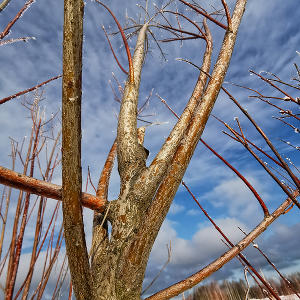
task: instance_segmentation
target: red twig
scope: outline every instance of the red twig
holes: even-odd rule
[[[274,84],[268,79],[257,73],[252,70],[250,70],[250,73],[254,74],[261,78],[262,80],[266,82],[279,91],[289,98],[289,99],[297,104],[299,104],[298,101],[284,91]]]
[[[15,247],[15,255],[10,276],[10,281],[9,281],[6,293],[6,299],[10,299],[13,295],[14,290],[16,281],[17,273],[19,265],[24,236],[26,226],[26,222],[29,208],[31,194],[30,193],[26,193],[25,202],[23,212],[23,214],[17,239]],[[37,129],[35,133],[34,142],[31,158],[30,173],[30,177],[32,177],[33,176],[36,153],[38,145],[40,139],[41,119],[40,117]]]
[[[61,77],[63,76],[61,75],[54,77],[35,86],[25,90],[17,93],[13,95],[7,97],[0,100],[0,104],[2,104],[10,100],[15,98],[32,91],[37,89],[42,86],[48,83]]]
[[[299,128],[296,127],[289,123],[285,121],[280,118],[276,117],[272,117],[275,119],[280,121],[290,127],[296,132],[299,133]]]
[[[231,22],[231,18],[228,6],[225,0],[221,0],[222,4],[224,8],[227,20],[228,26],[228,30],[231,30],[232,26]]]
[[[270,159],[275,163],[282,168],[283,168],[283,165],[278,161],[264,151],[260,148],[254,144],[254,143],[247,139],[246,138],[247,143],[251,144],[254,147],[259,151]],[[224,125],[227,126],[225,125],[226,123],[214,115],[212,115],[213,117]],[[239,136],[241,136],[240,134],[233,129],[231,130],[235,131],[233,132]],[[237,141],[240,141],[234,137],[230,136],[232,138]],[[225,131],[224,133],[226,134]]]
[[[201,38],[204,39],[206,38],[202,37],[198,36],[200,37],[193,36],[189,36],[191,37],[186,37],[172,38],[160,40],[158,41],[163,42],[169,42],[178,41],[189,40]]]
[[[300,300],[300,297],[296,290],[293,287],[290,283],[281,273],[271,261],[263,251],[259,248],[258,244],[255,244],[253,241],[252,243],[253,247],[257,249],[260,253],[267,261],[273,268],[278,274],[282,279],[289,287],[295,294]],[[238,228],[246,235],[247,235],[239,226]]]
[[[281,156],[271,142],[262,129],[261,129],[250,115],[239,103],[228,91],[228,90],[223,87],[221,88],[235,104],[243,113],[253,125],[263,138],[269,147],[276,156],[281,163],[283,167],[295,183],[298,189],[300,188],[300,183],[299,179],[295,176]],[[281,187],[296,205],[299,207],[299,202],[297,205],[297,202],[295,198],[290,194],[282,184],[273,177],[273,178]],[[251,152],[252,156],[254,154],[250,151],[251,149],[245,145],[246,148]]]
[[[203,36],[205,36],[205,35],[203,31],[196,22],[193,21],[189,18],[183,14],[182,14],[177,11],[175,12],[166,10],[166,11],[163,12],[174,14],[176,15],[176,17],[180,16],[187,20],[189,22],[196,27]],[[181,30],[181,27],[179,21],[178,22],[178,23]]]
[[[111,10],[105,4],[98,0],[96,0],[96,2],[103,6],[111,15],[116,23],[121,34],[124,44],[127,54],[129,66],[130,80],[131,83],[134,83],[134,72],[132,59],[128,43],[124,32],[119,22]]]
[[[218,21],[205,12],[200,10],[200,9],[193,5],[183,0],[178,0],[181,2],[187,6],[188,6],[200,14],[204,16],[208,19],[222,28],[226,30],[227,30],[227,26]]]
[[[285,114],[289,116],[293,117],[298,120],[300,121],[300,118],[296,115],[292,113],[292,111],[285,109],[282,108],[274,104],[269,101],[264,99],[264,98],[268,98],[264,96],[249,96],[249,98],[255,98],[259,99],[264,102],[271,106],[272,106],[278,109],[280,114]],[[277,98],[281,100],[283,99],[281,98]]]
[[[5,36],[9,34],[10,30],[12,27],[22,15],[29,7],[35,0],[28,0],[16,15],[12,21],[8,23],[8,24],[4,30],[0,33],[0,40],[4,38]]]
[[[110,41],[104,26],[102,26],[102,28],[104,32],[108,42],[113,55],[118,65],[123,72],[127,75],[128,75],[128,73],[122,66],[117,58],[112,46],[111,42]]]
[[[262,208],[265,216],[269,216],[269,212],[264,202],[261,198],[257,192],[244,176],[236,169],[230,164],[220,155],[213,149],[202,139],[199,140],[216,156],[232,170],[246,185],[251,191],[254,195],[258,201]]]
[[[88,179],[92,186],[96,194],[96,189],[91,179],[90,170],[88,165]]]
[[[68,300],[71,300],[72,298],[72,289],[73,291],[72,287],[72,283],[70,280],[69,291]]]
[[[172,27],[166,25],[162,25],[158,27],[160,27],[160,28],[173,30],[174,31],[186,34],[188,34],[194,37],[199,38],[205,39],[205,37],[195,33],[180,29]]]

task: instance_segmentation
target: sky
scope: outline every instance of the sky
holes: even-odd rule
[[[298,10],[298,2],[294,0],[251,0],[248,4],[240,27],[236,45],[224,85],[252,115],[269,137],[283,156],[292,160],[294,164],[299,166],[300,158],[295,149],[279,140],[287,141],[299,147],[299,135],[289,127],[272,118],[278,111],[248,96],[252,94],[249,90],[236,87],[232,83],[254,88],[272,97],[281,95],[248,71],[271,72],[290,83],[296,74],[293,63],[300,64],[300,40]],[[89,165],[92,181],[96,183],[107,154],[115,138],[119,104],[114,99],[111,86],[118,92],[114,76],[123,84],[127,77],[118,68],[101,27],[103,24],[109,33],[117,31],[117,27],[108,13],[94,1],[87,1],[85,5],[83,63],[82,131],[82,165],[84,181]],[[36,0],[14,26],[7,38],[35,37],[26,41],[0,46],[0,99],[38,84],[62,72],[62,57],[63,1]],[[205,43],[201,40],[185,41],[182,45],[178,42],[159,43],[167,59],[165,61],[153,39],[149,36],[149,50],[143,70],[140,97],[141,104],[153,93],[143,118],[153,124],[146,129],[145,146],[150,152],[148,163],[153,159],[176,120],[156,95],[162,96],[177,113],[182,112],[198,76],[199,70],[177,59],[184,58],[200,66]],[[227,250],[219,236],[181,185],[160,231],[150,256],[145,278],[145,286],[153,279],[167,259],[167,245],[172,244],[171,262],[148,292],[153,293],[192,274]],[[262,220],[263,215],[254,197],[241,181],[208,150],[199,144],[184,177],[186,183],[203,206],[234,243],[244,237],[237,227],[239,226],[248,232]],[[224,126],[210,117],[202,138],[231,163],[250,181],[272,211],[286,198],[279,187],[241,146],[223,134]],[[297,235],[300,229],[299,212],[295,208],[275,222],[258,240],[260,246],[280,269],[287,273],[299,270],[300,262],[300,241]],[[31,127],[28,110],[22,105],[23,96],[1,105],[0,130],[0,165],[10,167],[10,136],[19,141],[29,134]],[[261,147],[267,149],[253,128],[231,102],[225,94],[221,92],[212,113],[235,127],[234,117],[238,117],[247,136]],[[40,103],[46,119],[61,110],[61,82],[59,78],[41,89],[44,100]],[[126,26],[126,20],[144,18],[143,10],[136,5],[136,1],[113,1],[103,1],[112,9],[122,26]],[[238,261],[234,260],[211,276],[209,280],[237,279],[243,276],[243,270]],[[14,17],[25,1],[12,1],[0,15],[0,31]],[[20,269],[26,270],[34,228],[34,223],[27,228]],[[246,251],[248,259],[266,274],[273,275],[265,261],[252,248]],[[110,38],[120,62],[127,69],[126,54],[119,34]],[[214,24],[209,23],[214,40],[213,62],[215,60],[225,32]],[[110,183],[109,200],[118,197],[119,183],[118,170],[114,169]],[[87,243],[91,242],[91,211],[85,209],[84,214]],[[198,1],[210,12],[222,8],[221,1]],[[153,32],[158,40],[168,36],[154,27]],[[61,184],[59,171],[54,174],[53,183]],[[130,47],[134,48],[135,36],[129,41]],[[55,200],[48,200],[49,207],[54,208]],[[228,1],[231,12],[236,1]],[[153,3],[149,0],[149,10],[153,12]],[[25,96],[28,101],[34,97],[32,93]],[[55,127],[56,131],[60,124],[58,116]],[[10,206],[9,213],[14,215],[14,207]],[[286,103],[286,107],[296,109],[292,104]],[[87,191],[94,193],[91,185]],[[37,281],[39,272],[38,268],[35,275]],[[202,19],[194,15],[196,22]],[[158,7],[164,2],[156,1]],[[293,90],[294,98],[299,95]],[[178,4],[178,9],[183,10],[182,6]]]

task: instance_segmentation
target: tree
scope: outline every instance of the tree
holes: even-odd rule
[[[271,214],[262,200],[256,195],[266,218],[236,246],[227,240],[231,247],[227,253],[202,270],[188,278],[148,298],[149,299],[166,299],[179,294],[195,285],[238,254],[250,268],[247,260],[239,253],[292,204],[298,207],[299,181],[292,171],[248,113],[222,85],[229,65],[239,27],[246,4],[246,0],[237,0],[231,15],[225,0],[221,2],[227,22],[226,26],[198,5],[181,0],[177,4],[192,11],[183,13],[174,9],[167,8],[171,3],[158,10],[153,16],[149,15],[146,2],[144,23],[132,26],[138,35],[134,53],[132,58],[124,31],[108,7],[98,1],[114,18],[122,35],[128,58],[129,70],[121,103],[116,140],[108,156],[99,180],[96,196],[82,193],[81,165],[81,84],[82,61],[83,19],[84,4],[81,0],[65,0],[64,21],[62,116],[62,187],[57,186],[22,175],[1,167],[1,183],[33,193],[62,200],[63,206],[64,234],[70,271],[76,299],[140,299],[144,274],[151,249],[163,221],[167,213],[207,122],[215,102],[221,89],[229,96],[256,127],[276,156],[276,161],[287,173],[297,188],[292,191],[273,176],[289,198]],[[143,145],[145,127],[137,128],[139,89],[144,59],[146,54],[147,35],[153,35],[152,27],[161,28],[174,35],[168,41],[184,41],[190,39],[200,39],[205,41],[206,48],[195,87],[185,109],[160,150],[150,165],[146,167],[147,151]],[[94,209],[93,241],[89,257],[86,245],[82,216],[82,205]],[[115,155],[117,158],[121,184],[119,198],[110,202],[107,198],[110,173]],[[210,75],[213,42],[208,23],[213,22],[225,31],[218,57]],[[250,147],[241,129],[240,134],[226,124],[235,139],[243,145],[252,155],[256,155]],[[166,19],[168,15],[175,16],[175,22],[178,18],[196,28],[197,33],[173,24],[171,19]],[[203,26],[189,18],[188,13],[203,17]],[[11,299],[13,291],[13,284],[8,284],[6,298]],[[297,100],[286,94],[289,100],[298,104]],[[237,172],[254,193],[253,189],[241,175]],[[112,227],[111,235],[108,232],[108,222]],[[4,98],[1,104],[13,98]],[[276,297],[276,293],[270,288],[270,292]],[[155,18],[163,18],[159,23]]]

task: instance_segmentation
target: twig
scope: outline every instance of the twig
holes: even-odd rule
[[[30,6],[35,0],[28,0],[16,15],[12,21],[8,23],[8,24],[4,30],[0,33],[0,40],[2,40],[5,36],[9,34],[10,30],[12,27],[18,20],[22,15]],[[0,4],[2,5],[4,1]]]
[[[113,55],[118,65],[123,72],[127,75],[128,75],[128,73],[122,66],[117,58],[112,46],[111,42],[110,41],[107,33],[104,26],[102,26],[102,28],[104,32],[108,42]]]
[[[226,30],[227,30],[227,26],[221,23],[215,19],[210,16],[210,15],[203,11],[202,11],[195,6],[183,0],[178,0],[181,2],[187,6],[188,6],[200,14],[204,16],[208,19],[222,28]]]
[[[17,93],[13,95],[7,97],[0,100],[0,104],[2,104],[8,101],[24,94],[32,91],[37,89],[42,86],[52,81],[62,77],[62,75],[60,75],[55,77],[54,77],[39,84],[35,86],[25,90]]]
[[[149,284],[142,292],[141,295],[145,294],[148,289],[149,291],[149,289],[159,277],[160,275],[167,266],[169,263],[171,259],[171,240],[170,242],[170,246],[166,245],[168,253],[168,257],[167,260],[162,267],[158,273]]]
[[[116,23],[119,30],[121,34],[123,40],[127,55],[128,59],[129,66],[130,80],[131,83],[134,83],[134,70],[133,66],[132,59],[129,47],[124,31],[121,26],[119,22],[111,10],[105,4],[98,0],[96,0],[96,2],[103,6],[111,15]]]

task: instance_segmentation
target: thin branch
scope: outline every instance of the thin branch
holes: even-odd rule
[[[180,29],[174,28],[175,27],[170,27],[165,25],[161,25],[160,27],[159,25],[159,28],[166,29],[170,29],[170,30],[186,34],[193,36],[195,38],[199,38],[204,39],[206,38],[202,35],[197,34],[192,32]]]
[[[300,300],[300,297],[296,290],[293,287],[290,283],[281,273],[271,261],[267,256],[259,247],[257,243],[252,242],[254,248],[256,248],[259,252],[267,261],[273,268],[278,274],[282,279],[295,294]],[[239,226],[238,228],[247,236],[247,235]]]
[[[118,65],[123,72],[127,75],[128,75],[128,73],[122,66],[117,58],[112,46],[111,42],[110,41],[107,33],[104,26],[102,26],[102,28],[104,32],[110,47],[112,53]]]
[[[215,228],[221,235],[231,247],[234,247],[234,245],[225,234],[221,229],[208,214],[206,211],[199,202],[194,195],[187,186],[183,180],[182,184],[186,189],[193,199],[197,204],[205,215],[209,220]],[[273,296],[277,299],[280,300],[279,296],[274,291],[270,285],[264,280],[256,270],[245,257],[242,253],[239,253],[238,255],[240,259],[244,262],[259,279]]]
[[[2,40],[5,36],[9,34],[10,30],[12,27],[18,20],[22,15],[30,6],[36,0],[28,0],[16,15],[12,21],[8,23],[8,24],[4,30],[0,33],[0,40]],[[1,4],[2,5],[3,1]]]
[[[23,42],[27,42],[32,39],[33,40],[37,39],[36,38],[32,36],[33,37],[25,37],[13,38],[5,40],[0,41],[0,46],[7,45],[7,44],[11,44],[13,43],[22,41]]]
[[[228,30],[231,30],[232,25],[231,22],[231,18],[228,6],[225,0],[221,0],[222,4],[224,8],[227,20],[228,28]]]
[[[247,139],[246,138],[246,142],[250,144],[256,149],[266,156],[275,163],[282,168],[283,168],[283,165],[278,161],[264,151],[259,147],[254,144],[254,143]],[[215,119],[222,123],[223,125],[227,127],[225,124],[227,124],[226,123],[214,115],[212,115]],[[236,133],[236,135],[241,136],[238,132],[231,128],[234,132],[234,136]],[[231,138],[239,142],[239,139],[238,139],[234,137],[229,135]],[[224,133],[228,135],[226,132],[222,132]]]
[[[191,8],[198,13],[204,16],[208,19],[222,28],[226,30],[227,30],[228,27],[210,16],[210,15],[203,11],[202,11],[196,7],[196,6],[189,3],[183,0],[178,0],[187,6]]]
[[[98,0],[96,0],[96,2],[103,6],[111,15],[116,23],[119,30],[121,34],[126,51],[129,65],[130,81],[132,84],[134,81],[134,71],[132,59],[128,43],[124,32],[119,22],[111,10],[105,4]]]
[[[228,96],[238,107],[249,120],[260,134],[266,142],[269,147],[276,156],[282,165],[283,169],[284,168],[295,183],[299,190],[300,188],[300,183],[299,179],[295,176],[281,156],[261,128],[258,126],[254,120],[250,115],[238,102],[226,89],[222,87],[222,89]]]
[[[235,172],[251,191],[254,195],[258,201],[262,208],[265,216],[269,215],[269,212],[264,202],[256,191],[253,187],[241,173],[236,169],[226,160],[213,149],[201,138],[200,141],[216,156],[220,159],[221,159],[223,163],[224,163],[234,172]],[[161,100],[173,114],[175,117],[179,118],[179,117],[176,113],[166,102],[166,101],[159,96],[158,96]]]
[[[209,149],[209,150],[226,164],[232,171],[238,175],[238,176],[246,185],[251,191],[255,197],[258,201],[264,213],[264,215],[265,217],[269,215],[269,212],[264,202],[261,198],[257,192],[244,176],[236,169],[230,164],[220,155],[213,149],[202,139],[199,140]]]
[[[155,282],[159,277],[160,275],[167,266],[169,263],[171,259],[171,240],[170,243],[170,247],[169,245],[165,245],[167,246],[168,256],[167,260],[159,271],[158,273],[149,284],[142,292],[141,295],[145,294],[148,289],[149,291],[149,289]]]
[[[249,71],[249,72],[256,75],[257,76],[263,80],[282,93],[292,101],[297,104],[299,104],[299,102],[291,96],[284,91],[274,84],[268,79],[257,73],[252,70]]]
[[[60,75],[55,77],[54,77],[47,80],[35,86],[25,90],[17,93],[13,95],[7,97],[0,100],[0,104],[2,104],[10,100],[15,98],[32,91],[37,89],[42,86],[52,81],[62,77],[62,75]]]

